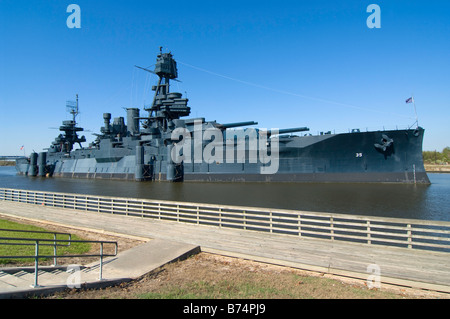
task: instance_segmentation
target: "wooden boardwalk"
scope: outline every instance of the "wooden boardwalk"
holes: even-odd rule
[[[79,228],[99,230],[147,238],[159,238],[199,245],[203,251],[216,253],[326,273],[365,279],[374,274],[367,268],[373,265],[378,266],[381,284],[386,283],[450,293],[450,253],[435,252],[413,249],[389,247],[309,238],[259,232],[158,220],[154,219],[50,207],[6,201],[0,201],[0,214],[41,221]]]

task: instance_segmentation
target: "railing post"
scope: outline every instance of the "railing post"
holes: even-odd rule
[[[333,221],[333,217],[330,217],[330,228],[331,228],[330,230],[331,240],[334,240],[334,236]]]
[[[35,243],[35,275],[33,288],[35,288],[39,287],[38,282],[38,271],[39,247],[39,240],[36,240]]]
[[[100,267],[99,280],[102,280],[102,274],[103,258],[103,242],[101,242],[100,245]]]
[[[273,224],[273,220],[272,211],[269,212],[270,221],[269,226],[270,224],[269,228],[270,226],[270,233],[272,233],[273,229],[272,230]]]
[[[368,219],[366,222],[367,239],[367,243],[370,244],[371,244],[371,240],[370,227],[370,222]]]
[[[412,237],[411,224],[407,224],[407,232],[408,240],[407,238],[408,244],[408,248],[412,248]]]
[[[57,250],[56,237],[56,233],[53,234],[54,238],[54,244],[53,246],[54,250],[53,248],[54,252],[54,265],[56,268],[57,264]]]
[[[158,219],[161,220],[161,204],[162,203],[158,202]]]
[[[301,231],[301,215],[299,212],[298,217],[298,236],[300,237],[302,236]]]

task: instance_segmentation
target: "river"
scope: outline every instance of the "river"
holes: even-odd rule
[[[112,180],[28,177],[16,175],[15,167],[0,167],[0,187],[44,191],[74,193],[110,196],[155,199],[233,205],[290,209],[309,211],[389,217],[430,220],[450,221],[450,174],[440,173],[428,173],[432,185],[348,183],[220,183],[194,182],[177,183],[159,182],[143,182]]]

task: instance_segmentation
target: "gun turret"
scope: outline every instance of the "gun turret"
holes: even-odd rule
[[[216,127],[222,130],[224,130],[228,128],[231,128],[244,126],[253,125],[257,125],[258,123],[253,121],[249,121],[247,122],[239,122],[224,124],[217,124],[217,126]]]

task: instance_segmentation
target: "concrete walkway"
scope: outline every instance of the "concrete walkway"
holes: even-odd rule
[[[159,239],[154,239],[147,242],[120,253],[114,257],[105,258],[102,270],[102,280],[99,280],[100,267],[98,262],[82,266],[74,272],[72,267],[40,267],[38,279],[38,287],[33,287],[35,278],[34,273],[34,267],[28,267],[23,269],[18,273],[13,273],[11,269],[5,269],[0,272],[0,299],[13,298],[23,298],[29,296],[53,293],[71,287],[100,288],[136,279],[166,264],[179,259],[183,259],[193,254],[200,252],[200,247],[194,245]]]
[[[131,277],[133,273],[140,275],[140,264],[146,265],[146,271],[155,267],[151,265],[151,261],[139,258],[146,251],[154,255],[155,265],[161,264],[164,256],[172,251],[176,251],[168,260],[200,246],[202,251],[266,262],[336,275],[347,276],[365,280],[374,274],[369,266],[374,265],[378,266],[380,282],[390,284],[450,293],[450,254],[412,249],[387,247],[327,240],[299,238],[299,237],[208,226],[204,226],[144,218],[48,207],[37,205],[4,201],[0,201],[0,214],[13,216],[88,230],[91,229],[152,239],[149,243],[125,253],[109,266],[113,277]]]

